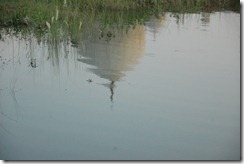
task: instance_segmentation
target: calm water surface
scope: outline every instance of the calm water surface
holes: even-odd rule
[[[58,45],[56,53],[55,48],[44,42],[40,42],[34,38],[26,40],[7,35],[4,40],[0,41],[0,117],[0,159],[9,160],[240,160],[240,14],[229,12],[209,13],[180,15],[179,21],[168,12],[159,19],[152,17],[143,24],[132,27],[125,33],[118,33],[109,41],[96,37],[85,36],[80,44],[74,45],[65,42]]]

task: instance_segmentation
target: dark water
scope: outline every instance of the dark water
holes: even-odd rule
[[[125,33],[117,35],[109,42],[98,37],[84,37],[81,43],[74,45],[64,42],[55,47],[43,42],[39,42],[34,37],[28,40],[21,40],[10,35],[0,42],[0,159],[7,160],[240,160],[240,14],[229,12],[220,12],[209,14],[190,14],[180,15],[179,21],[168,12],[156,20],[153,16],[143,25],[138,25],[131,28]]]

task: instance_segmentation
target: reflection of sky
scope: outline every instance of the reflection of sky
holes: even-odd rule
[[[158,104],[161,101],[163,105],[162,110],[169,117],[178,125],[173,125],[173,129],[179,131],[175,133],[175,142],[179,142],[181,146],[186,144],[197,152],[191,152],[191,157],[196,156],[200,158],[206,155],[210,158],[239,158],[239,151],[240,145],[239,141],[240,127],[240,28],[240,22],[238,14],[220,13],[216,13],[210,15],[210,21],[207,27],[202,27],[202,23],[198,21],[197,16],[189,15],[185,20],[184,24],[181,24],[179,29],[171,19],[166,19],[165,24],[168,28],[162,28],[153,42],[153,34],[149,32],[146,35],[147,45],[145,49],[145,54],[155,54],[142,59],[143,64],[138,67],[138,74],[143,73],[145,79],[152,79],[150,87],[146,89],[148,81],[141,81],[140,86],[135,86],[137,92],[144,85],[146,93],[156,98],[153,100],[151,99],[147,101],[148,97],[143,97],[138,101]],[[143,80],[137,76],[133,76],[132,80],[136,81]],[[180,146],[176,148],[182,152],[186,151],[185,147],[180,148]],[[152,74],[156,70],[161,73]],[[179,139],[176,134],[184,138]],[[202,31],[201,28],[206,28],[206,31]],[[161,97],[160,101],[156,97]],[[195,144],[199,145],[197,147],[193,146]],[[170,131],[168,128],[163,130]],[[220,153],[214,153],[215,151]]]
[[[101,42],[94,44],[87,43],[86,47],[92,46],[82,58],[78,49],[67,46],[66,49],[69,53],[66,59],[61,45],[59,60],[55,60],[54,56],[48,59],[48,46],[44,45],[39,46],[32,44],[35,53],[30,54],[29,47],[25,42],[8,39],[6,47],[0,54],[3,58],[13,59],[5,65],[0,64],[0,93],[1,110],[16,122],[0,115],[0,122],[10,133],[6,132],[0,128],[0,148],[3,144],[5,149],[0,152],[0,159],[53,159],[106,160],[110,159],[115,160],[209,160],[238,160],[240,156],[240,18],[240,14],[228,13],[214,13],[210,15],[208,26],[202,26],[201,15],[191,14],[185,15],[184,23],[178,22],[166,13],[163,25],[156,34],[145,27],[140,39],[121,40],[122,46],[114,42],[116,46],[112,47],[101,45],[97,47]],[[105,73],[106,68],[113,70],[120,81],[115,82],[117,86],[112,109],[111,111],[110,90],[97,84],[107,84],[108,80],[114,80],[111,72]],[[37,69],[29,66],[29,56],[37,60]],[[59,63],[59,71],[53,68],[55,65],[51,58]],[[99,61],[110,52],[109,60]],[[19,107],[15,107],[13,97],[16,98]],[[93,83],[88,83],[86,79],[92,79]],[[76,61],[82,59],[80,63]],[[15,95],[11,94],[13,90]]]

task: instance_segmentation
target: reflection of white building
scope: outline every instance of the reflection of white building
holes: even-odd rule
[[[145,33],[144,26],[138,25],[133,28],[129,28],[129,29],[126,33],[122,34],[120,30],[114,34],[117,36],[111,38],[113,39],[108,42],[105,40],[99,38],[100,34],[92,40],[87,40],[83,42],[83,46],[82,52],[77,60],[92,66],[89,70],[98,76],[105,79],[109,80],[111,84],[106,84],[105,86],[109,87],[111,91],[111,100],[113,99],[113,95],[114,91],[113,90],[115,86],[115,82],[121,80],[125,75],[127,71],[133,70],[135,64],[139,63],[139,60],[143,53],[145,44]]]

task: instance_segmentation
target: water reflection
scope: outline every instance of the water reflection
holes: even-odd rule
[[[190,14],[180,15],[181,21],[176,23],[176,17],[170,17],[171,13],[165,13],[158,22],[154,16],[145,21],[145,25],[128,25],[123,29],[117,28],[107,29],[106,33],[94,28],[93,33],[84,34],[76,40],[64,40],[38,41],[38,39],[22,40],[9,36],[3,36],[5,41],[0,43],[0,81],[0,147],[5,146],[9,152],[0,150],[0,158],[10,160],[135,160],[238,160],[240,156],[240,91],[239,85],[240,71],[239,15],[232,13]],[[115,108],[113,112],[108,107]],[[203,27],[209,31],[202,31]],[[155,54],[149,56],[143,54]]]
[[[207,26],[210,22],[210,13],[201,13],[201,19],[200,19],[202,23],[203,27],[204,25]]]
[[[164,24],[165,22],[165,14],[156,14],[158,15],[154,15],[150,17],[148,22],[146,24],[147,29],[148,27],[148,31],[152,32],[154,36],[154,41],[156,38],[157,33],[159,33],[161,28],[166,24]]]
[[[132,27],[129,27],[126,31],[123,29],[118,29],[115,31],[116,37],[112,38],[110,42],[101,39],[101,34],[97,33],[93,40],[88,40],[84,41],[80,47],[80,53],[77,60],[90,65],[91,67],[87,69],[93,73],[102,78],[111,81],[108,83],[103,85],[109,88],[111,93],[110,100],[113,101],[114,92],[115,86],[116,81],[120,81],[125,75],[127,71],[131,71],[134,69],[134,65],[138,63],[143,54],[145,45],[145,31],[144,26],[140,25],[136,25]]]

